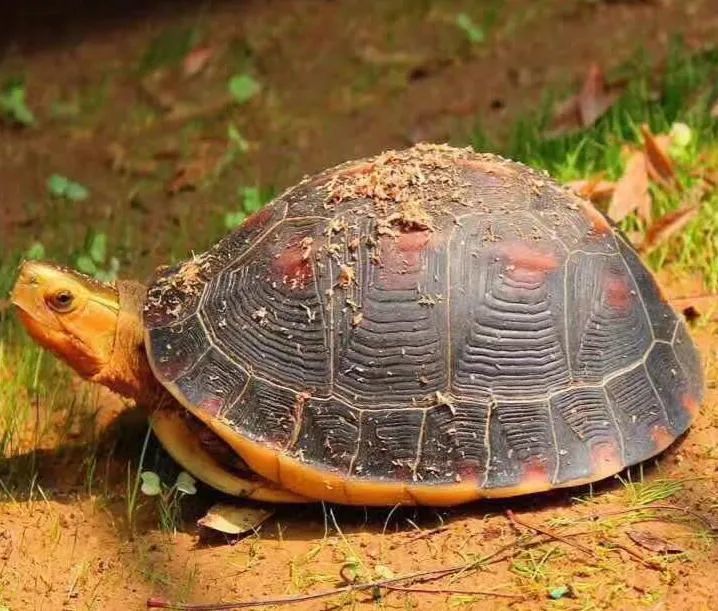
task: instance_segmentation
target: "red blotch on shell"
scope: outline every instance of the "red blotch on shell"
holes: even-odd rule
[[[458,159],[457,164],[465,168],[475,175],[479,175],[482,180],[493,182],[497,185],[505,184],[506,179],[513,180],[517,173],[515,169],[504,163],[486,160],[476,159]]]
[[[483,466],[473,461],[463,461],[458,464],[457,471],[458,476],[461,482],[474,482],[478,485],[484,480],[484,470]]]
[[[520,282],[535,283],[543,283],[546,274],[558,268],[559,262],[555,254],[544,249],[534,247],[522,241],[503,244],[500,249],[502,256],[506,263],[505,273],[512,279]]]
[[[656,451],[660,451],[668,447],[675,439],[674,435],[672,435],[664,425],[655,425],[651,431],[651,437],[656,447]]]
[[[272,211],[269,207],[265,207],[249,216],[244,222],[241,227],[241,230],[245,230],[252,231],[264,227],[273,216]]]
[[[313,279],[313,267],[307,249],[299,241],[294,241],[284,248],[272,262],[271,268],[273,280],[288,285],[292,288],[302,288]]]
[[[700,408],[699,404],[693,396],[689,394],[684,394],[681,399],[681,403],[684,409],[693,417],[697,416]]]
[[[600,476],[608,476],[619,472],[623,467],[623,463],[620,455],[620,451],[616,444],[611,442],[604,442],[598,444],[591,449],[591,463],[593,473]]]
[[[397,237],[384,236],[380,241],[379,246],[382,268],[379,274],[379,279],[382,287],[388,289],[394,289],[398,290],[416,288],[419,282],[418,274],[422,271],[424,253],[431,240],[431,232],[427,230],[401,232]]]
[[[610,274],[606,277],[604,286],[607,304],[613,309],[622,312],[626,312],[631,309],[634,297],[631,292],[631,288],[626,278],[614,274]]]
[[[550,483],[550,477],[547,462],[538,458],[531,458],[523,466],[521,478],[521,486],[530,489],[541,487]]]
[[[215,397],[204,399],[199,403],[198,407],[210,414],[214,416],[218,415],[222,408],[223,404],[223,400],[219,398]]]

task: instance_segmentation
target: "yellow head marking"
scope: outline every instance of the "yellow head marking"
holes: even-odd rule
[[[20,317],[29,334],[40,344],[62,358],[83,376],[89,378],[100,372],[110,360],[113,351],[120,307],[117,290],[113,286],[101,283],[76,272],[50,264],[31,261],[22,265],[11,296],[12,303],[18,308]]]

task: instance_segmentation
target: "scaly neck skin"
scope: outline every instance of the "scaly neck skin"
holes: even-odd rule
[[[120,308],[115,336],[112,358],[102,370],[90,379],[104,385],[121,395],[135,400],[138,405],[151,410],[159,407],[169,399],[168,393],[155,378],[148,363],[144,342],[144,328],[142,320],[142,310],[146,292],[146,288],[141,283],[130,281],[117,281]]]

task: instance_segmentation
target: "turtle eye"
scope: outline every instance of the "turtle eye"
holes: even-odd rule
[[[73,309],[74,303],[74,296],[70,290],[60,290],[48,296],[47,302],[51,309],[60,313],[66,313]]]

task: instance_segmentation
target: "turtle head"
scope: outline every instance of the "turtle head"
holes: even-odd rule
[[[73,367],[81,376],[103,384],[125,396],[136,398],[142,394],[148,381],[149,369],[144,351],[141,315],[144,287],[135,282],[102,283],[75,271],[48,263],[28,261],[21,266],[11,297],[12,303],[17,307],[21,321],[32,338]]]

